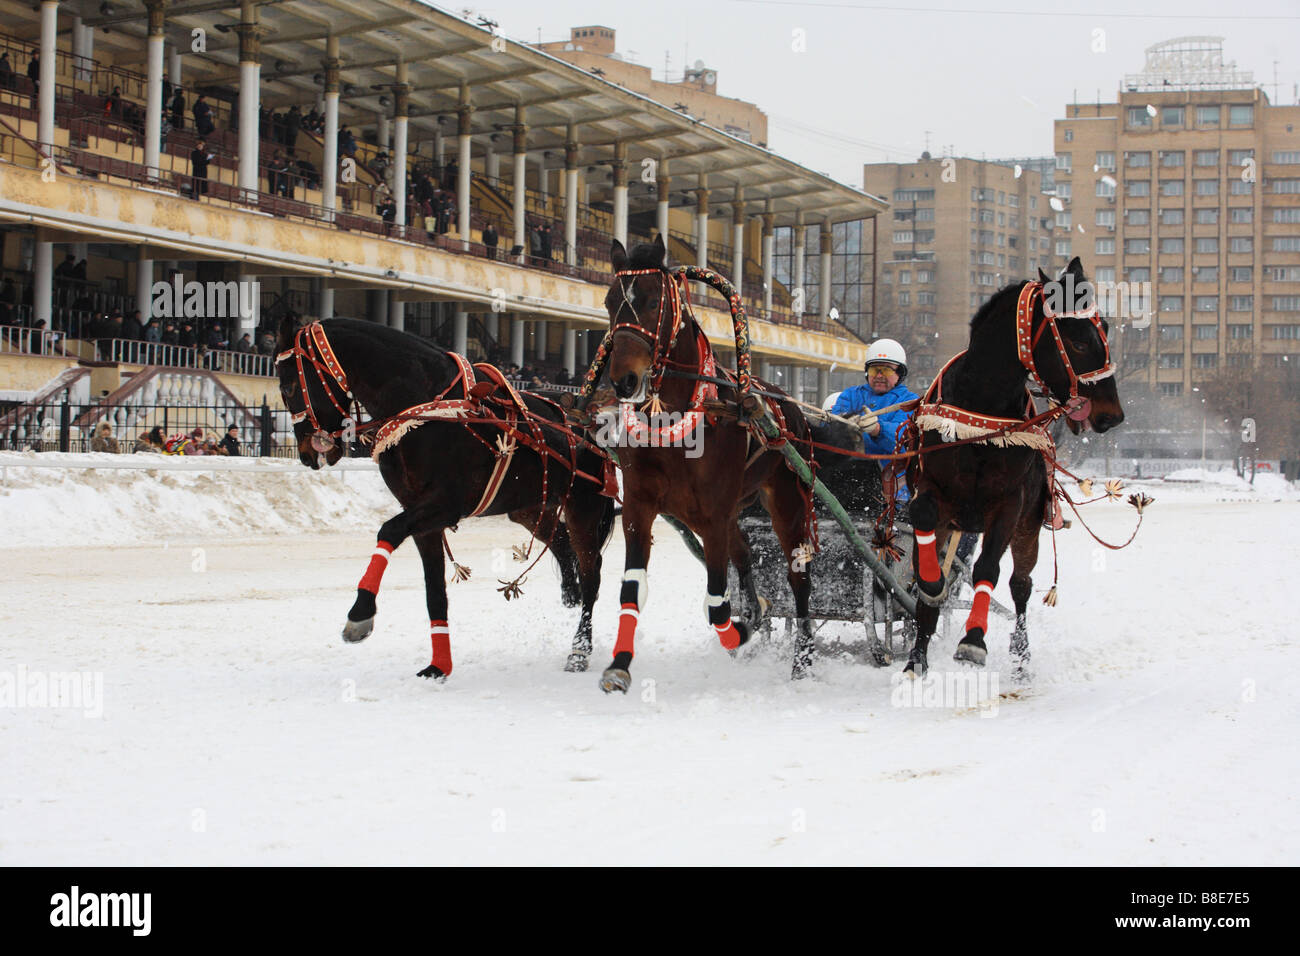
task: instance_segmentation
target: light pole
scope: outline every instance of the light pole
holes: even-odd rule
[[[1203,470],[1206,462],[1206,439],[1207,409],[1205,397],[1201,397],[1202,411],[1201,455],[1201,464]],[[1198,387],[1193,387],[1193,392],[1198,393],[1200,391]]]

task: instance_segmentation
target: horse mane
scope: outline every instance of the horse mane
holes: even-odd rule
[[[448,350],[430,341],[406,332],[368,321],[348,318],[333,318],[323,323],[327,331],[338,329],[357,333],[382,343],[384,346],[399,350],[404,357],[416,361],[432,374],[447,370]]]
[[[991,296],[989,300],[979,307],[970,323],[970,327],[973,332],[979,328],[989,317],[1005,307],[1004,298],[1013,294],[1018,295],[1027,280],[1019,280],[1003,287]]]

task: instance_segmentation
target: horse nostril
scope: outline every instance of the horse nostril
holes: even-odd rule
[[[627,398],[634,394],[637,388],[638,382],[638,376],[633,372],[629,372],[616,383],[615,389],[620,398]]]

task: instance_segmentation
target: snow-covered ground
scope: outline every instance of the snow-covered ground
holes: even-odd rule
[[[455,674],[442,686],[414,677],[429,655],[419,555],[407,544],[387,572],[375,634],[356,647],[337,637],[380,522],[396,508],[372,469],[313,473],[294,463],[205,471],[161,471],[25,468],[23,455],[0,455],[0,553],[5,563],[0,650],[0,864],[874,863],[1282,864],[1297,859],[1300,689],[1295,620],[1300,496],[1280,479],[1185,473],[1134,485],[1157,498],[1133,547],[1105,552],[1077,527],[1060,535],[1060,605],[1030,607],[1034,679],[1026,688],[1009,681],[1006,621],[993,618],[990,664],[969,698],[951,656],[960,620],[932,646],[930,683],[915,698],[900,691],[896,665],[879,671],[836,649],[861,638],[861,626],[826,625],[815,680],[792,685],[786,652],[772,643],[740,662],[722,652],[703,619],[704,573],[666,526],[657,536],[630,695],[606,698],[595,684],[613,643],[622,536],[608,547],[592,673],[561,672],[576,616],[561,605],[553,567],[540,564],[517,601],[502,601],[495,580],[515,572],[508,551],[525,533],[500,518],[465,522],[451,544],[475,575],[450,589]],[[1136,517],[1127,504],[1096,503],[1084,512],[1098,534],[1122,541]],[[36,694],[69,671],[88,675],[78,706],[44,707]],[[139,457],[69,456],[64,464],[139,464]],[[1035,591],[1051,583],[1051,546],[1045,537]],[[995,596],[1010,604],[1005,572]]]

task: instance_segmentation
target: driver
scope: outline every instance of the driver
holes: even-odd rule
[[[908,372],[905,349],[895,340],[883,337],[870,345],[865,366],[866,384],[845,389],[830,410],[834,414],[842,416],[871,415],[880,409],[892,409],[870,419],[863,432],[863,447],[868,454],[894,454],[899,433],[915,411],[891,408],[919,397],[902,383]],[[904,481],[894,481],[889,461],[881,460],[887,487],[896,483],[896,498],[900,503],[910,498]]]

